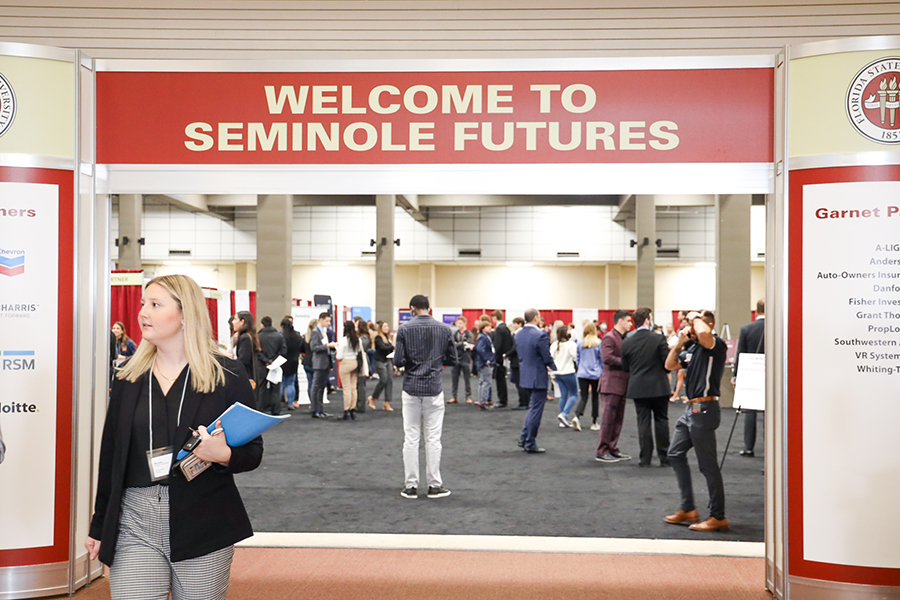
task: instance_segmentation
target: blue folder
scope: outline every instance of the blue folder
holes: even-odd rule
[[[273,426],[290,417],[289,414],[276,416],[265,414],[240,403],[236,402],[224,412],[207,427],[208,431],[213,432],[216,422],[221,421],[221,426],[229,446],[236,447],[242,446],[254,439]],[[180,450],[175,460],[180,460],[189,453]]]

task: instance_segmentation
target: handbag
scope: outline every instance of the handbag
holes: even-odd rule
[[[369,371],[370,373],[367,354],[363,351],[359,351],[357,354],[357,367],[355,372],[368,376]]]

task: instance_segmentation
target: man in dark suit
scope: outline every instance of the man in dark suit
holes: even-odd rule
[[[765,299],[760,299],[757,303],[757,316],[755,321],[741,328],[738,341],[736,359],[734,367],[734,375],[732,379],[732,385],[736,385],[740,354],[745,353],[763,354],[765,350]],[[745,414],[744,425],[744,449],[740,452],[740,456],[753,457],[756,438],[757,420],[758,411],[746,409],[741,411]]]
[[[600,462],[613,463],[622,460],[628,460],[632,457],[620,452],[617,446],[624,419],[625,399],[629,375],[622,367],[621,349],[624,336],[632,328],[632,314],[625,310],[617,310],[614,314],[614,327],[601,339],[601,358],[603,369],[600,379],[600,398],[602,409],[601,425],[596,460]]]
[[[650,467],[653,450],[653,435],[651,425],[651,416],[655,426],[656,446],[661,466],[670,466],[667,456],[669,441],[668,407],[670,394],[668,375],[665,365],[669,350],[665,336],[652,332],[652,310],[643,306],[634,312],[633,321],[636,330],[622,342],[622,368],[629,373],[629,377],[626,397],[634,399],[637,418],[640,458],[639,467]]]
[[[329,416],[324,411],[324,394],[328,384],[329,372],[332,366],[330,350],[336,347],[336,342],[329,341],[328,330],[332,319],[328,312],[322,312],[319,316],[318,326],[312,332],[310,336],[310,348],[312,353],[313,383],[311,402],[311,414],[313,418],[325,418]]]
[[[548,333],[539,329],[540,313],[535,309],[527,309],[524,316],[526,324],[516,335],[516,345],[519,362],[520,379],[518,384],[529,393],[530,401],[523,429],[518,444],[528,453],[542,453],[546,450],[537,446],[536,439],[542,416],[549,382],[548,369],[556,370],[556,366],[549,353],[550,342]]]
[[[495,351],[495,366],[494,373],[497,389],[498,407],[507,407],[508,401],[507,380],[506,382],[507,372],[504,360],[513,349],[514,345],[512,334],[503,320],[503,312],[499,309],[492,312],[492,319],[495,329],[493,336],[493,343]]]
[[[264,316],[260,321],[263,327],[258,333],[263,361],[268,366],[280,356],[286,356],[287,352],[285,340],[281,333],[272,326],[272,320],[270,316]],[[260,399],[259,411],[279,416],[281,407],[282,387],[280,383],[276,384],[266,379],[262,383],[262,388],[259,395]]]
[[[517,348],[515,344],[517,334],[524,326],[525,322],[522,317],[515,317],[512,322],[513,348],[507,355],[510,361],[510,382],[516,386],[518,397],[518,405],[512,408],[512,410],[527,410],[529,405],[529,393],[520,386],[520,367]]]

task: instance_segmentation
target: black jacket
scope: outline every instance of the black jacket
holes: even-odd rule
[[[621,349],[623,370],[629,372],[629,376],[626,397],[631,398],[648,398],[666,396],[672,394],[665,364],[669,351],[665,336],[652,332],[646,328],[635,331],[626,337],[622,343]]]
[[[497,326],[493,336],[493,341],[495,352],[496,365],[501,365],[504,356],[513,350],[514,344],[513,337],[511,332],[506,324],[502,322]]]
[[[280,355],[286,358],[287,350],[285,339],[279,331],[272,326],[261,329],[258,334],[262,353],[263,362],[267,365],[274,361]]]
[[[285,340],[286,346],[286,353],[284,356],[288,361],[282,366],[283,374],[288,376],[297,374],[299,362],[299,358],[303,348],[303,339],[294,329],[283,329],[282,334]]]
[[[743,353],[749,353],[760,354],[765,352],[765,320],[759,317],[755,321],[741,328],[738,340],[736,358],[733,376],[737,377],[739,362],[739,356]]]
[[[244,446],[233,448],[229,466],[215,465],[189,483],[181,474],[169,476],[170,532],[171,560],[178,561],[199,557],[221,549],[253,535],[252,528],[232,474],[253,470],[260,464],[263,452],[263,437],[258,437]],[[148,385],[148,374],[134,383],[114,378],[100,447],[97,494],[89,532],[91,538],[101,541],[99,559],[106,565],[113,565],[119,530],[119,523],[133,419],[141,386]],[[189,385],[185,395],[181,423],[175,434],[176,447],[180,448],[190,437],[192,428],[211,425],[222,412],[236,402],[254,407],[254,395],[243,366],[236,361],[223,357],[219,359],[225,368],[226,383],[208,394],[196,394]]]

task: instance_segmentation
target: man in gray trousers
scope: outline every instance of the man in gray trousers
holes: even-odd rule
[[[397,333],[393,363],[395,367],[406,369],[401,397],[404,432],[403,457],[405,476],[405,486],[401,493],[402,498],[416,499],[419,476],[419,449],[421,436],[424,428],[428,498],[442,498],[450,495],[451,491],[443,486],[440,469],[442,427],[445,408],[441,377],[443,366],[457,365],[457,354],[450,327],[429,316],[429,299],[422,295],[416,295],[409,301],[413,319],[400,326]]]

